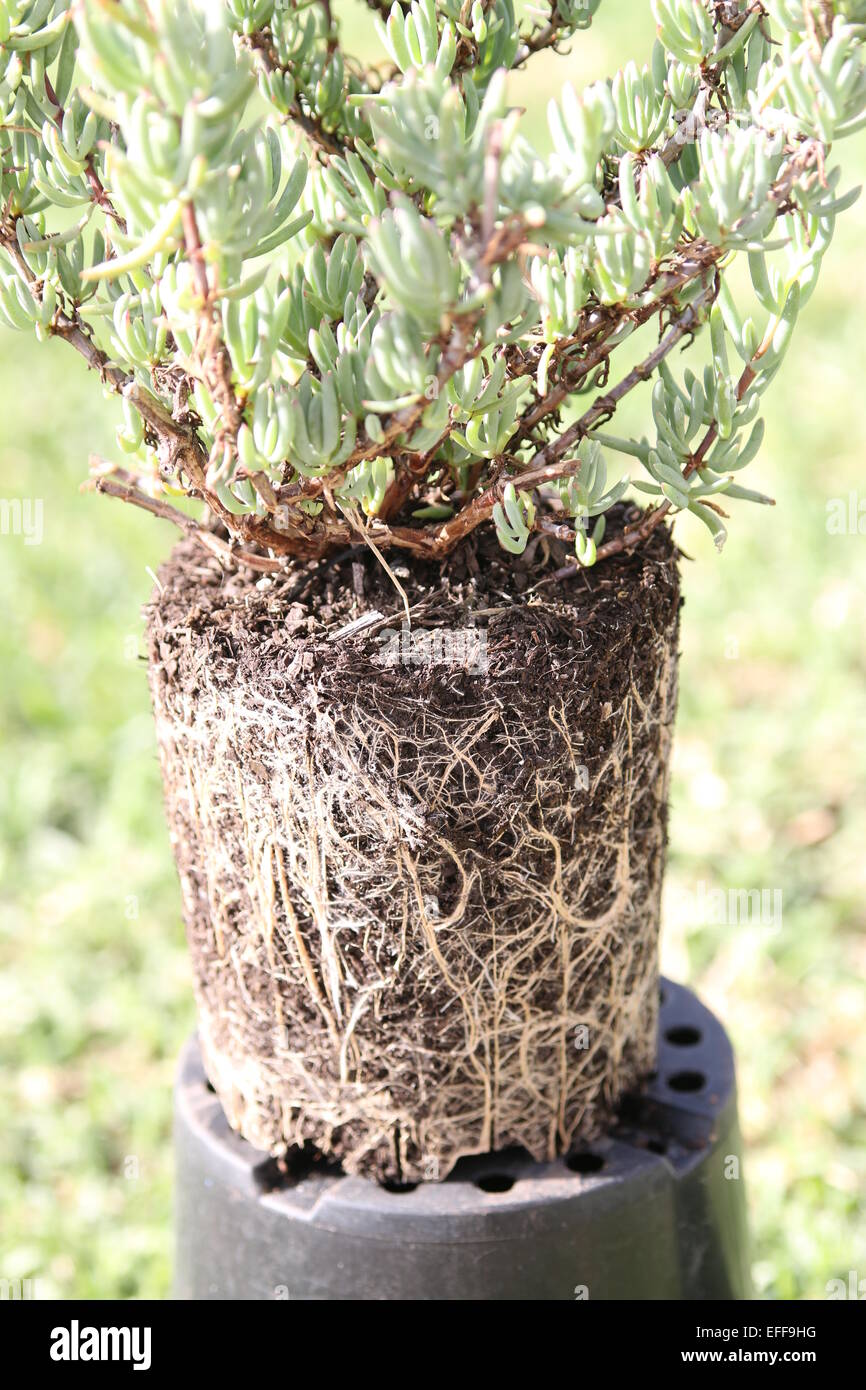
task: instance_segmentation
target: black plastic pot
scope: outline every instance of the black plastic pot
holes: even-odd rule
[[[183,1053],[176,1096],[177,1228],[176,1296],[191,1299],[414,1300],[737,1299],[750,1297],[733,1055],[724,1029],[688,990],[665,981],[661,990],[659,1071],[640,1094],[626,1099],[617,1129],[609,1137],[553,1163],[537,1164],[520,1151],[463,1159],[448,1180],[399,1190],[299,1161],[286,1172],[231,1131],[205,1079],[193,1039]]]

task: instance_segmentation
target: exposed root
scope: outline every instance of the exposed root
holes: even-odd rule
[[[468,609],[499,608],[487,618],[488,671],[480,674],[451,665],[383,667],[375,634],[333,644],[309,629],[287,633],[279,581],[228,593],[208,561],[195,590],[179,565],[167,565],[151,609],[152,683],[169,814],[193,956],[204,1063],[232,1124],[256,1146],[276,1152],[310,1141],[350,1172],[408,1179],[442,1179],[459,1156],[519,1144],[542,1160],[603,1129],[620,1094],[654,1065],[657,1006],[657,928],[664,853],[668,754],[675,703],[678,588],[672,546],[662,531],[640,557],[620,557],[598,578],[543,588],[528,602],[490,597],[503,575],[486,564],[481,579],[443,583],[427,622],[465,628]],[[426,571],[404,582],[414,603],[425,593]]]

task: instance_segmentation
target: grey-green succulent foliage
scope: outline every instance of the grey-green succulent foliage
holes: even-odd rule
[[[570,542],[581,565],[640,542],[663,516],[690,509],[724,542],[722,498],[767,501],[738,480],[762,444],[761,396],[778,371],[801,308],[814,288],[838,215],[852,200],[829,161],[830,146],[866,122],[865,0],[651,0],[659,37],[648,59],[578,93],[567,85],[549,104],[550,152],[532,148],[509,96],[508,72],[572,41],[595,19],[601,0],[551,0],[521,21],[511,0],[414,0],[410,7],[369,0],[381,42],[381,61],[367,68],[344,51],[331,5],[316,0],[0,0],[0,321],[72,344],[119,398],[118,459],[95,463],[96,487],[175,519],[210,545],[265,570],[357,541],[442,557],[479,524],[490,522],[506,550],[522,553],[535,531]],[[631,487],[653,499],[627,530],[604,541],[605,513]],[[647,435],[616,434],[617,406],[636,387],[647,391]],[[217,522],[202,526],[172,499],[204,499]],[[683,370],[678,349],[694,341],[702,360]]]

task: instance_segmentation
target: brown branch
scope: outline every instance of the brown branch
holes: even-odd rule
[[[89,368],[97,371],[102,381],[119,393],[132,379],[128,374],[110,363],[108,355],[96,345],[75,307],[70,315],[58,310],[48,328],[49,333],[70,343],[85,360]],[[11,218],[7,225],[0,227],[0,244],[13,262],[34,298],[41,299],[38,278],[32,270],[21,252],[15,230],[16,218]]]
[[[123,217],[116,211],[96,169],[92,156],[88,155],[85,161],[85,173],[95,202],[117,225],[122,231],[126,232],[126,223]],[[50,80],[46,73],[43,78],[47,97],[56,108],[55,123],[58,129],[62,129],[62,124],[65,114],[65,109],[58,99]]]
[[[107,354],[95,343],[76,309],[69,313],[58,310],[48,328],[49,334],[68,343],[111,390],[131,401],[155,436],[160,464],[171,472],[182,471],[191,482],[190,495],[202,499],[230,534],[273,549],[279,553],[319,553],[319,549],[308,552],[304,537],[294,544],[294,537],[271,529],[257,517],[234,517],[206,485],[207,456],[193,426],[175,420],[165,406],[135,381],[132,376],[113,364]],[[13,223],[0,229],[0,243],[12,260],[34,297],[39,298],[38,280],[21,254]]]
[[[511,483],[525,491],[576,472],[579,468],[579,459],[563,460],[563,456],[605,418],[612,414],[619,402],[640,383],[649,379],[662,361],[681,339],[696,328],[701,310],[714,298],[717,289],[713,286],[706,289],[684,312],[653,351],[610,390],[597,398],[591,407],[560,436],[538,451],[525,470],[501,476],[492,486],[460,511],[456,517],[442,526],[431,540],[431,552],[437,555],[445,555],[466,535],[488,518],[497,502],[501,502],[506,486]]]
[[[187,255],[190,261],[197,290],[205,307],[209,306],[211,295],[203,249],[198,230],[194,207],[188,202],[183,205],[181,217]]]
[[[97,476],[82,484],[82,491],[93,491],[113,497],[142,509],[177,526],[187,534],[193,536],[207,548],[221,557],[243,564],[261,573],[275,573],[285,568],[281,562],[241,549],[226,542],[172,506],[144,494],[130,482],[118,481],[111,477]]]
[[[595,426],[614,412],[620,401],[641,382],[649,379],[663,360],[683,337],[695,331],[700,321],[700,313],[715,299],[719,285],[715,280],[713,285],[705,288],[677,319],[653,351],[637,365],[609,391],[598,397],[588,411],[559,436],[540,449],[529,463],[528,473],[520,475],[522,480],[530,481],[534,484],[561,475],[556,469],[557,462]]]
[[[388,489],[378,513],[378,518],[386,522],[399,513],[415,486],[423,483],[438,450],[446,442],[450,435],[451,425],[449,423],[431,448],[418,457],[408,454],[406,462],[401,465],[400,458],[395,458],[395,477]]]
[[[556,52],[561,52],[559,45],[565,42],[574,35],[567,25],[558,25],[552,21],[533,29],[522,41],[513,64],[513,69],[518,69],[524,66],[532,56],[540,52],[552,49]],[[551,10],[555,14],[556,7],[555,0]]]
[[[636,308],[595,306],[586,312],[587,325],[555,343],[552,360],[564,360],[561,378],[522,415],[516,438],[526,438],[543,419],[554,412],[596,370],[606,364],[618,342],[611,342],[626,324],[631,323],[637,329],[659,314],[684,286],[714,267],[725,252],[704,242],[696,242],[689,249],[688,257],[678,269],[661,273],[653,288],[654,294],[650,302]],[[539,350],[526,356],[510,373],[512,379],[535,372],[540,355]],[[579,347],[590,347],[588,353],[576,360],[571,354]]]
[[[703,271],[711,268],[727,255],[726,251],[702,238],[691,243],[680,267],[666,272],[663,279],[655,282],[656,295],[652,303],[635,309],[617,307],[612,322],[605,323],[605,339],[613,336],[630,319],[638,326],[647,321],[662,304]],[[594,356],[580,360],[576,372],[569,374],[522,416],[518,437],[525,437],[548,415],[552,413],[589,375],[609,357],[611,349],[596,351]],[[776,202],[777,216],[785,212],[794,181],[812,168],[820,168],[820,148],[816,141],[805,141],[792,157],[770,194],[771,201]],[[570,336],[556,340],[552,360],[567,358],[575,347],[587,345],[598,332],[591,316],[612,312],[594,305],[587,312],[591,320],[586,328],[579,328]],[[508,374],[513,378],[535,372],[541,349],[528,355]],[[652,277],[647,285],[653,286]]]
[[[414,403],[392,416],[383,427],[382,437],[377,441],[364,440],[356,447],[343,465],[320,482],[317,493],[339,486],[351,469],[361,462],[387,454],[394,441],[402,434],[409,435],[421,421],[427,408],[461,367],[478,356],[485,346],[475,337],[475,329],[484,312],[482,307],[455,315],[431,388]],[[526,229],[522,218],[515,217],[494,229],[492,237],[481,249],[476,258],[474,271],[469,281],[468,292],[472,293],[485,283],[490,268],[512,256],[525,239]]]
[[[619,536],[603,544],[597,551],[597,561],[624,551],[630,551],[646,539],[670,511],[671,503],[667,500],[644,515],[633,528],[626,527]],[[688,459],[682,471],[683,478],[687,479],[702,467],[707,454],[718,436],[718,422],[714,421],[707,430],[699,446]],[[744,370],[739,380],[735,398],[740,402],[756,378],[756,372],[752,364],[758,358],[758,353]]]
[[[305,112],[297,99],[289,109],[288,118],[304,132],[326,163],[333,155],[342,155],[354,145],[351,137],[345,137],[334,132],[327,132],[318,118]],[[291,70],[279,62],[273,44],[273,36],[269,27],[264,27],[249,35],[240,36],[241,46],[251,52],[255,62],[269,75],[278,72],[286,73],[295,81]],[[323,3],[327,17],[330,18],[330,8]]]
[[[215,434],[212,459],[227,450],[236,453],[237,437],[243,417],[232,382],[232,364],[227,348],[222,340],[220,318],[215,295],[210,286],[204,251],[201,241],[194,206],[190,201],[182,205],[181,217],[186,253],[192,268],[197,292],[201,300],[198,339],[195,348],[203,378],[219,408],[220,424]]]

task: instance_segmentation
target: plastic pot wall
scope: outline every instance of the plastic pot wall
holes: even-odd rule
[[[412,1300],[737,1299],[749,1297],[744,1200],[732,1049],[723,1028],[689,991],[665,981],[662,985],[658,1071],[641,1092],[626,1099],[615,1128],[606,1139],[549,1164],[536,1164],[518,1150],[464,1159],[445,1182],[396,1187],[340,1174],[301,1155],[286,1171],[231,1131],[203,1073],[194,1039],[183,1054],[176,1096],[177,1222],[176,1295],[181,1298],[239,1300]]]

